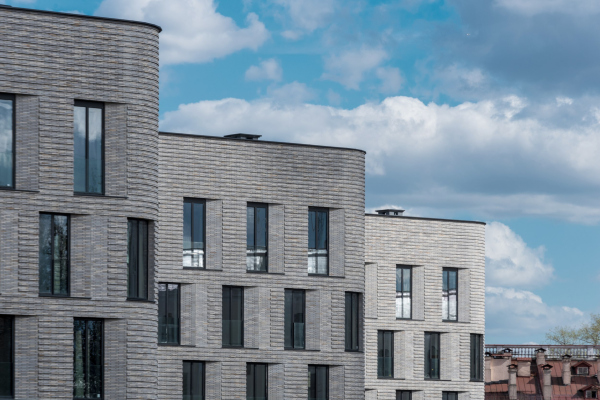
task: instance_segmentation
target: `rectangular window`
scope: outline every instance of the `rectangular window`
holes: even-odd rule
[[[359,300],[360,296],[359,293],[347,292],[345,294],[345,347],[346,351],[359,351]]]
[[[74,397],[76,400],[81,399],[101,399],[103,396],[103,323],[101,320],[83,319],[75,319],[74,324]]]
[[[165,283],[158,284],[158,327],[159,331],[158,336],[159,343],[164,344],[180,344],[180,295],[179,284]]]
[[[243,319],[243,287],[234,287],[224,286],[222,294],[222,343],[223,347],[243,347],[244,320]]]
[[[329,367],[320,365],[309,365],[308,368],[308,400],[328,400],[329,392],[328,393],[329,385]]]
[[[378,378],[393,378],[394,358],[393,360],[394,350],[393,346],[394,344],[394,331],[378,331]]]
[[[410,391],[397,391],[396,394],[396,400],[412,400],[412,392]]]
[[[412,317],[411,297],[412,287],[412,268],[404,266],[397,266],[396,271],[396,319],[411,319]]]
[[[268,391],[267,372],[268,367],[267,364],[249,363],[247,365],[247,400],[267,400]]]
[[[82,101],[75,101],[74,112],[74,192],[79,193],[100,194],[104,194],[104,105],[101,103]]]
[[[443,284],[442,319],[446,321],[458,321],[458,269],[444,268],[443,271]]]
[[[586,398],[592,398],[594,399],[598,398],[598,391],[594,390],[587,390],[586,393]]]
[[[0,398],[11,398],[14,394],[14,332],[14,318],[10,316],[0,316]]]
[[[138,300],[148,300],[148,221],[135,219],[128,219],[128,257],[127,261],[128,265],[128,298]]]
[[[40,214],[39,225],[39,290],[40,294],[46,295],[69,296],[69,290],[70,230],[69,216],[65,215],[51,214]]]
[[[471,341],[470,345],[471,371],[471,381],[483,381],[483,335],[477,334],[471,334],[470,337]]]
[[[285,289],[285,315],[284,319],[285,331],[285,349],[305,349],[305,290],[289,289]]]
[[[308,232],[309,236],[308,261],[308,273],[311,274],[328,275],[328,210],[320,208],[310,208],[309,211]]]
[[[442,395],[442,400],[458,400],[458,392],[443,392]]]
[[[205,268],[205,213],[206,205],[204,200],[190,199],[184,199],[184,221],[183,244],[183,267],[194,268]]]
[[[262,272],[267,272],[268,264],[267,252],[268,234],[267,228],[268,224],[268,206],[263,204],[248,204],[247,209],[247,271]]]
[[[587,367],[578,367],[577,370],[577,375],[589,375],[589,368]]]
[[[425,342],[424,346],[425,360],[425,379],[431,379],[433,380],[440,379],[440,333],[425,333]]]
[[[187,361],[183,361],[183,400],[205,400],[205,365],[203,362]]]
[[[15,95],[0,94],[0,188],[15,188],[14,180],[15,176]]]

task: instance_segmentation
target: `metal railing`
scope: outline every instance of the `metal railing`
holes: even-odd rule
[[[509,345],[487,344],[485,346],[485,351],[494,354],[503,353],[505,349],[510,349],[513,357],[535,358],[537,351],[537,349],[542,348],[546,350],[546,359],[559,359],[566,354],[570,355],[575,359],[595,359],[600,357],[600,346],[588,345]]]

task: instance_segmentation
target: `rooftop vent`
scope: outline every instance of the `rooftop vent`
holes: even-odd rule
[[[380,210],[376,210],[377,214],[381,215],[394,216],[402,216],[405,210],[399,209],[384,209]]]
[[[228,138],[237,139],[256,140],[257,140],[263,135],[255,135],[243,133],[238,133],[234,134],[226,135],[224,137]]]

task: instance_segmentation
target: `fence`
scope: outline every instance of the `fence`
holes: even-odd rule
[[[559,359],[566,354],[570,355],[575,359],[595,359],[600,357],[600,346],[588,345],[505,345],[499,345],[491,344],[489,345],[485,345],[485,351],[494,354],[502,353],[507,348],[511,350],[513,357],[534,358],[537,352],[537,349],[542,348],[546,350],[546,359]]]

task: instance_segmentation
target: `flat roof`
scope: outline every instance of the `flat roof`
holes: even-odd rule
[[[478,221],[450,219],[436,218],[418,217],[398,215],[387,215],[373,214],[365,213],[365,217],[372,217],[391,218],[410,219],[415,220],[438,221],[444,222],[461,223],[469,223],[473,224],[488,225],[484,222]]]
[[[162,28],[155,24],[145,22],[122,19],[104,17],[92,16],[87,15],[70,13],[50,11],[34,9],[17,7],[10,6],[4,5],[0,5],[0,8],[4,10],[10,10],[22,12],[37,13],[41,14],[54,15],[77,18],[108,21],[120,23],[127,23],[145,25],[157,29],[159,33],[162,32]]]
[[[194,134],[183,133],[163,132],[159,132],[159,134],[164,135],[176,136],[189,138],[194,137],[205,139],[216,140],[228,141],[241,142],[241,143],[258,145],[263,144],[270,144],[298,146],[307,147],[327,149],[345,150],[361,152],[361,153],[366,154],[366,151],[360,149],[340,147],[320,145],[307,144],[286,142],[270,141],[262,140],[251,140],[245,139],[231,138],[219,136],[214,136]]]

